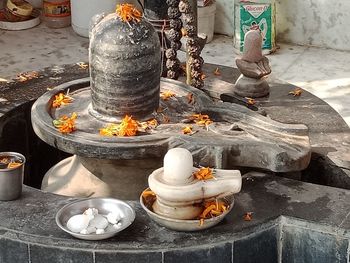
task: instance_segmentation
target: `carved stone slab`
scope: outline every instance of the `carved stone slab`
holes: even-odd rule
[[[176,81],[165,79],[161,79],[161,91],[170,90],[177,96],[161,103],[160,107],[164,109],[162,113],[154,114],[161,124],[151,132],[132,137],[104,137],[99,134],[99,129],[107,125],[102,121],[98,120],[89,115],[88,110],[91,101],[90,97],[89,78],[85,78],[65,83],[46,93],[37,100],[32,108],[32,122],[34,130],[40,138],[49,144],[62,150],[82,157],[102,159],[129,160],[156,158],[161,158],[169,148],[178,147],[184,147],[192,152],[196,164],[219,168],[248,167],[254,167],[279,172],[295,171],[304,169],[308,166],[311,154],[307,127],[304,125],[279,123],[248,109],[244,106],[220,102],[215,103],[203,92]],[[73,112],[78,112],[77,129],[74,133],[63,135],[52,124],[53,120],[64,114],[69,114]],[[68,88],[75,102],[56,110],[50,107],[55,94],[62,92],[67,92]],[[207,129],[186,123],[187,117],[195,113],[207,114],[214,121]],[[187,125],[192,125],[196,133],[190,136],[182,133],[182,129]],[[193,93],[194,104],[190,104],[188,100],[188,93]],[[169,123],[161,122],[165,114],[169,119]]]

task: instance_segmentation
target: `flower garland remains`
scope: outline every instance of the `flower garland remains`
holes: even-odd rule
[[[142,12],[136,9],[134,5],[130,4],[118,4],[116,8],[116,12],[119,17],[122,21],[127,23],[133,21],[140,22],[142,17]]]
[[[77,115],[74,111],[74,113],[72,113],[70,117],[69,117],[65,115],[59,118],[60,119],[53,120],[53,124],[61,133],[66,134],[70,133],[76,130],[75,123],[76,118],[77,120]]]

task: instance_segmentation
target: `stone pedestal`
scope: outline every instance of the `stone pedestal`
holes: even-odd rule
[[[265,77],[258,79],[247,77],[242,74],[241,74],[237,81],[236,81],[234,89],[234,93],[242,97],[246,97],[253,98],[263,97],[268,95],[270,89]]]
[[[85,158],[75,155],[61,161],[50,169],[45,175],[43,180],[41,189],[45,191],[67,196],[84,197],[112,197],[125,200],[137,200],[144,189],[147,188],[147,179],[154,169],[158,168],[162,165],[160,159],[130,160],[111,160],[105,159]]]

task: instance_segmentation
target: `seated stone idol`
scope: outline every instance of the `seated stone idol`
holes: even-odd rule
[[[269,86],[266,80],[266,76],[272,72],[270,67],[268,58],[262,55],[262,36],[260,31],[257,27],[249,31],[245,34],[243,55],[242,58],[236,58],[236,64],[238,68],[242,74],[241,75],[236,82],[234,92],[238,95],[244,97],[248,97],[252,98],[261,97],[265,96],[269,94]]]

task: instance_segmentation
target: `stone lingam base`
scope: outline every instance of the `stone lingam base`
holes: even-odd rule
[[[202,91],[169,79],[162,79],[160,85],[161,92],[174,92],[174,96],[166,100],[161,100],[158,111],[153,114],[159,125],[155,128],[132,137],[111,137],[100,135],[99,130],[106,126],[107,122],[96,118],[88,112],[91,106],[89,79],[86,78],[65,83],[47,92],[36,101],[32,108],[32,124],[37,135],[45,142],[61,150],[79,156],[59,163],[48,172],[44,180],[43,189],[59,194],[84,197],[91,196],[112,196],[124,199],[137,199],[142,190],[146,188],[146,178],[152,171],[161,166],[161,159],[169,148],[180,147],[188,149],[193,155],[196,165],[208,166],[227,169],[239,166],[260,168],[278,172],[298,171],[306,168],[310,160],[310,147],[307,127],[300,124],[284,124],[274,121],[243,106],[229,103],[214,102]],[[69,134],[62,134],[52,125],[53,121],[64,115],[69,116],[74,112],[78,114],[76,122],[77,130]],[[69,95],[75,100],[70,104],[56,109],[51,107],[55,95],[61,92],[66,94],[69,89]],[[189,118],[193,115],[198,113],[207,114],[213,122],[206,128],[193,123]],[[193,135],[183,134],[182,130],[187,126],[192,126]],[[124,165],[125,160],[130,163]]]

